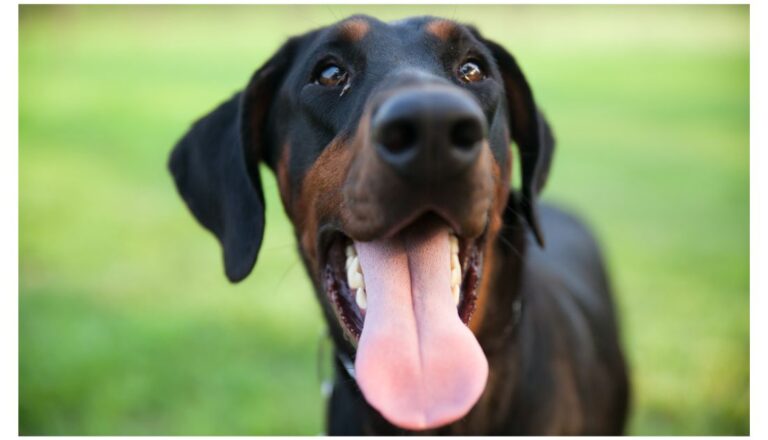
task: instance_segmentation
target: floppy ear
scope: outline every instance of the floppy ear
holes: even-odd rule
[[[265,206],[258,165],[264,150],[264,126],[274,94],[279,86],[282,75],[291,63],[296,41],[291,39],[267,63],[254,73],[245,90],[239,93],[196,122],[175,147],[171,154],[168,166],[173,176],[179,193],[199,222],[217,237],[222,245],[226,276],[233,282],[240,281],[250,273],[255,263],[262,241],[265,223]]]
[[[508,109],[509,125],[512,138],[518,147],[522,172],[522,195],[520,207],[540,246],[544,247],[544,238],[539,224],[537,210],[537,199],[547,180],[555,144],[552,132],[545,118],[537,108],[530,88],[520,68],[512,55],[501,46],[493,41],[481,39],[493,54],[503,80]]]

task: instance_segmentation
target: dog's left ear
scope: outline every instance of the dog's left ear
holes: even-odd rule
[[[222,247],[226,274],[231,282],[240,281],[250,273],[255,263],[262,242],[265,223],[265,207],[258,166],[265,149],[265,124],[273,98],[294,56],[298,40],[292,38],[276,54],[254,73],[245,89],[196,122],[174,148],[168,165],[180,194],[197,220],[217,237]]]
[[[530,226],[540,246],[544,246],[544,237],[538,220],[537,207],[537,199],[547,180],[555,145],[555,141],[548,123],[536,106],[532,92],[522,71],[512,55],[500,45],[479,35],[476,29],[472,28],[473,33],[491,52],[502,76],[508,110],[509,124],[512,138],[518,147],[522,172],[522,198],[520,202],[522,212]]]

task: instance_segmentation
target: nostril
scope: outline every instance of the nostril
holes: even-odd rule
[[[450,139],[452,145],[460,149],[469,150],[483,138],[483,129],[481,124],[476,118],[465,118],[454,122],[449,135]]]
[[[399,153],[410,149],[415,146],[418,139],[418,131],[414,123],[408,120],[397,120],[386,123],[379,131],[378,142],[389,151],[393,153]]]

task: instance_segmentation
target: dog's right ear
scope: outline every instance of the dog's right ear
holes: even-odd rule
[[[197,220],[217,237],[222,245],[226,276],[233,282],[240,281],[250,273],[256,261],[263,237],[265,222],[265,206],[258,165],[265,148],[264,142],[265,124],[274,96],[295,55],[298,39],[290,39],[276,54],[254,73],[245,89],[196,122],[175,147],[171,154],[168,166],[173,176],[179,193]]]
[[[521,178],[522,188],[519,207],[539,245],[544,246],[543,232],[539,222],[537,199],[547,180],[555,146],[555,140],[548,122],[537,107],[530,87],[522,71],[513,56],[499,44],[482,37],[476,29],[470,26],[470,30],[476,38],[483,42],[492,54],[502,77],[509,115],[509,123],[512,138],[518,147],[522,174]]]

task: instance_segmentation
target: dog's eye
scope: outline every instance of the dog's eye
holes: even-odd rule
[[[457,73],[459,78],[462,82],[469,83],[477,82],[486,78],[485,74],[477,62],[471,61],[467,61],[460,66]]]
[[[333,87],[346,84],[348,79],[348,75],[346,71],[340,67],[334,64],[329,64],[319,69],[314,82],[317,84],[328,87]]]

